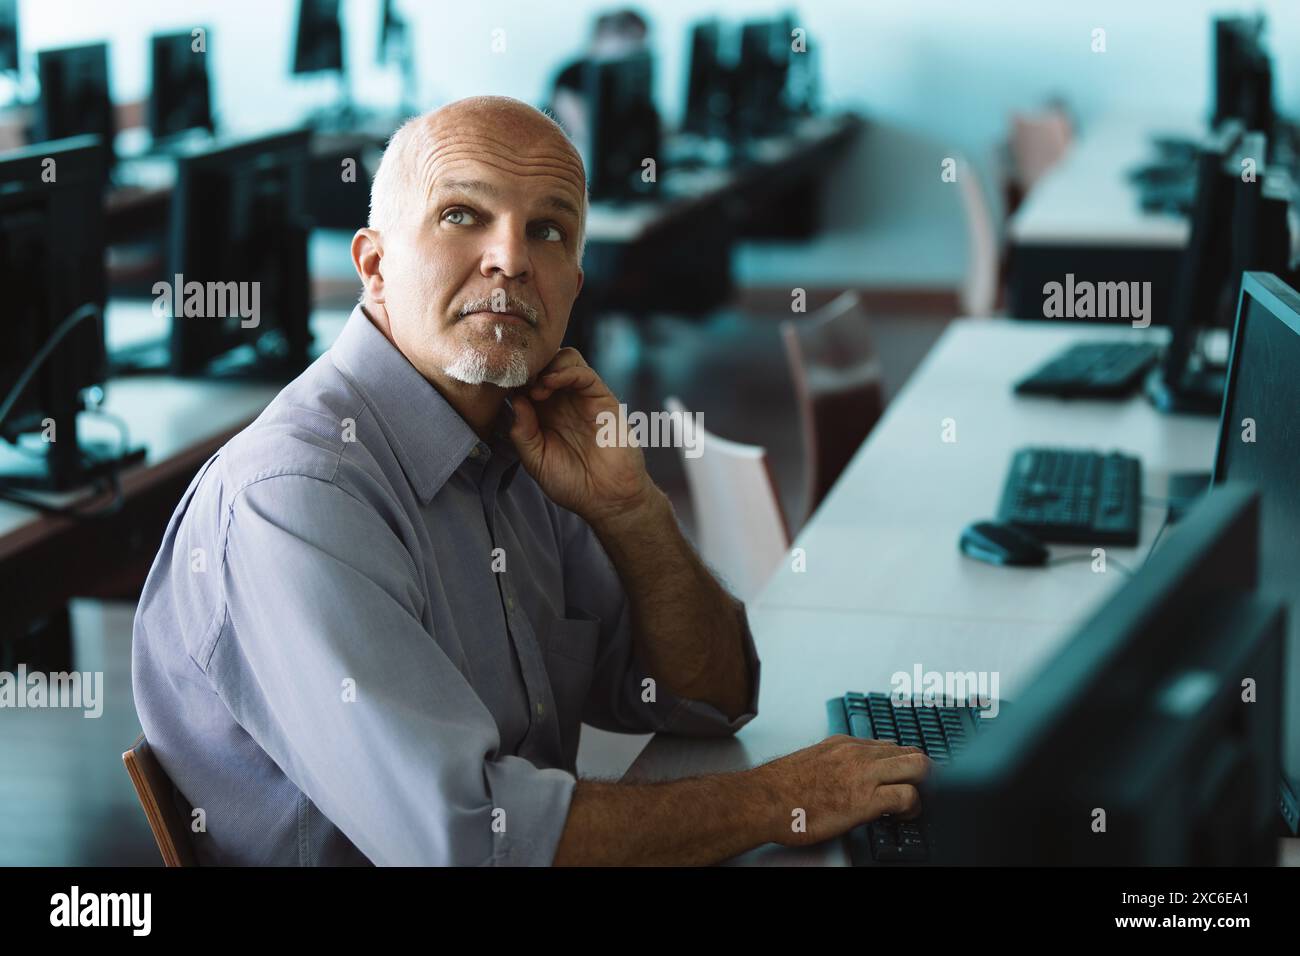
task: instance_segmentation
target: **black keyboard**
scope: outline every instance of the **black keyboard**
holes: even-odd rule
[[[896,704],[888,693],[850,693],[827,701],[828,722],[831,734],[845,734],[862,739],[874,739],[922,749],[939,768],[958,754],[979,731],[981,724],[978,708],[963,706],[930,706],[917,700],[914,706]],[[885,815],[872,822],[855,828],[847,834],[850,857],[855,867],[878,863],[923,863],[929,861],[933,850],[932,834],[923,816],[912,820],[902,820]]]
[[[1016,394],[1047,395],[1066,398],[1076,397],[1120,398],[1132,394],[1141,384],[1147,372],[1159,359],[1159,347],[1150,344],[1113,342],[1109,343],[1081,343],[1070,347],[1014,386]]]
[[[1136,458],[1118,453],[1102,455],[1097,452],[1043,448],[1025,448],[1014,454],[998,513],[999,520],[1020,526],[1045,542],[1134,545],[1138,542],[1141,496],[1141,462]]]

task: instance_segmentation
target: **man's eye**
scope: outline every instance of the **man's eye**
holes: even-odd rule
[[[473,219],[473,214],[464,209],[452,209],[444,214],[443,219],[455,225],[469,224]]]
[[[542,224],[537,229],[538,237],[549,242],[558,242],[563,241],[564,237],[563,233],[559,228],[552,224]]]

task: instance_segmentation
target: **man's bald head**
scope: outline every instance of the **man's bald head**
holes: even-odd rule
[[[578,257],[581,261],[586,237],[585,230],[589,198],[581,156],[561,126],[543,112],[522,101],[502,96],[477,96],[458,100],[407,121],[390,138],[371,188],[369,227],[382,233],[397,228],[407,214],[420,211],[432,190],[439,160],[455,159],[457,153],[477,144],[529,151],[529,161],[542,170],[549,168],[556,176],[576,181],[581,197]]]
[[[369,225],[353,235],[352,253],[368,315],[423,375],[449,392],[471,385],[467,400],[493,402],[493,392],[478,390],[482,384],[504,389],[519,387],[556,355],[584,277],[581,266],[587,210],[586,177],[579,154],[555,122],[525,103],[501,97],[478,97],[455,102],[405,123],[392,137],[373,182]]]

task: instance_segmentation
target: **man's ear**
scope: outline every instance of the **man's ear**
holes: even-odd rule
[[[381,234],[376,230],[367,227],[358,230],[354,235],[351,245],[351,253],[354,265],[369,300],[376,302],[384,302],[384,282],[382,272],[383,247]]]

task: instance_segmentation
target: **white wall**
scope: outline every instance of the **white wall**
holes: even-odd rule
[[[792,4],[747,0],[659,0],[641,7],[652,13],[661,109],[670,119],[679,115],[683,95],[687,26],[710,11],[734,20],[793,8],[821,53],[824,97],[829,105],[861,110],[876,126],[853,158],[853,167],[831,183],[832,225],[843,232],[803,250],[753,250],[742,258],[742,270],[884,284],[948,284],[960,274],[964,243],[955,191],[940,188],[938,160],[958,149],[986,170],[1012,109],[1031,108],[1053,93],[1067,97],[1083,123],[1114,109],[1184,116],[1202,112],[1209,100],[1209,18],[1213,12],[1262,10],[1269,18],[1277,100],[1283,108],[1300,113],[1300,5],[1293,0],[1251,3],[1240,0],[959,0],[805,0]],[[328,78],[292,79],[288,74],[296,5],[292,0],[21,0],[20,36],[25,50],[99,39],[110,40],[114,94],[123,101],[147,95],[146,36],[155,31],[210,26],[217,110],[243,127],[289,121],[303,109],[330,101],[334,89]],[[415,28],[422,103],[429,105],[473,93],[501,93],[540,103],[556,66],[582,46],[593,13],[614,4],[584,0],[560,3],[405,0],[399,4]],[[344,0],[354,92],[361,101],[392,102],[398,87],[394,71],[374,65],[380,0]],[[1106,53],[1091,52],[1091,33],[1096,26],[1106,29]],[[492,30],[505,29],[506,52],[491,53]]]

